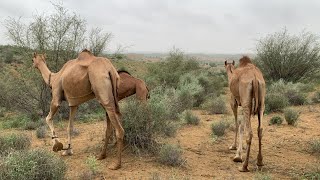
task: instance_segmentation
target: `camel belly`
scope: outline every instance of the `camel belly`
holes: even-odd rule
[[[91,85],[89,81],[89,77],[87,72],[87,68],[84,68],[80,66],[76,66],[67,71],[63,74],[62,81],[62,85],[65,97],[69,104],[69,106],[73,106],[78,105],[95,97],[93,92],[92,91]]]

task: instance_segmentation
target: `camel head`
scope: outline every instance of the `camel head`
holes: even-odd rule
[[[234,71],[235,67],[235,63],[234,59],[232,63],[228,63],[226,59],[225,64],[225,68],[227,72],[231,72],[232,73]]]
[[[46,60],[46,54],[39,54],[35,52],[33,54],[33,67],[37,68],[38,69],[39,64],[42,62],[46,63],[45,58]]]

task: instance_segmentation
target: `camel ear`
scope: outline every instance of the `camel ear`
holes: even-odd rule
[[[225,66],[227,66],[227,60],[225,60]]]
[[[36,57],[37,53],[35,51],[33,54],[33,57]]]
[[[234,59],[232,64],[235,65],[235,62]]]

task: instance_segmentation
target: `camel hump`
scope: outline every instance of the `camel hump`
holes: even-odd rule
[[[91,53],[92,52],[87,49],[83,49],[78,56],[78,58],[76,59],[81,60],[91,59],[95,56]]]
[[[239,63],[239,67],[243,67],[247,65],[248,64],[252,64],[252,63],[251,59],[247,56],[243,56],[239,61],[240,65]]]

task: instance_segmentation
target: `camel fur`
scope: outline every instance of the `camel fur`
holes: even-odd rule
[[[106,121],[107,126],[105,136],[108,140],[114,127],[117,139],[117,161],[109,166],[110,169],[119,169],[121,166],[121,154],[123,147],[124,130],[120,123],[120,114],[117,97],[117,90],[120,85],[120,78],[116,70],[112,64],[108,59],[101,57],[95,57],[89,50],[83,50],[79,55],[77,59],[67,61],[58,73],[52,73],[47,67],[45,59],[45,55],[34,53],[33,58],[33,66],[39,70],[46,84],[52,88],[52,99],[48,116],[46,117],[46,121],[52,133],[53,147],[53,151],[58,151],[63,150],[63,146],[55,132],[52,119],[63,100],[67,101],[70,108],[68,131],[68,147],[63,153],[63,155],[72,155],[73,153],[71,147],[71,134],[73,127],[74,116],[79,105],[91,99],[96,98],[105,110],[108,117]],[[99,157],[99,159],[106,156],[106,147],[108,142],[105,142],[104,147]]]
[[[261,150],[262,131],[261,124],[265,107],[265,81],[261,72],[251,61],[249,57],[243,56],[239,61],[240,63],[238,68],[234,68],[235,62],[229,63],[225,62],[225,68],[227,72],[230,91],[231,91],[231,99],[230,104],[234,114],[236,127],[235,136],[234,142],[230,148],[232,150],[238,149],[237,150],[236,155],[233,160],[236,162],[242,162],[242,155],[241,155],[243,147],[242,146],[243,131],[245,127],[247,134],[247,141],[246,156],[243,165],[240,169],[240,171],[244,172],[248,171],[248,166],[251,143],[253,135],[251,125],[251,115],[258,114],[258,130],[259,146],[259,150],[257,158],[257,166],[259,167],[263,166],[263,159]],[[237,113],[238,106],[242,106],[244,117],[244,122],[238,122]],[[238,148],[236,148],[237,144],[237,137],[239,134],[239,143]]]

